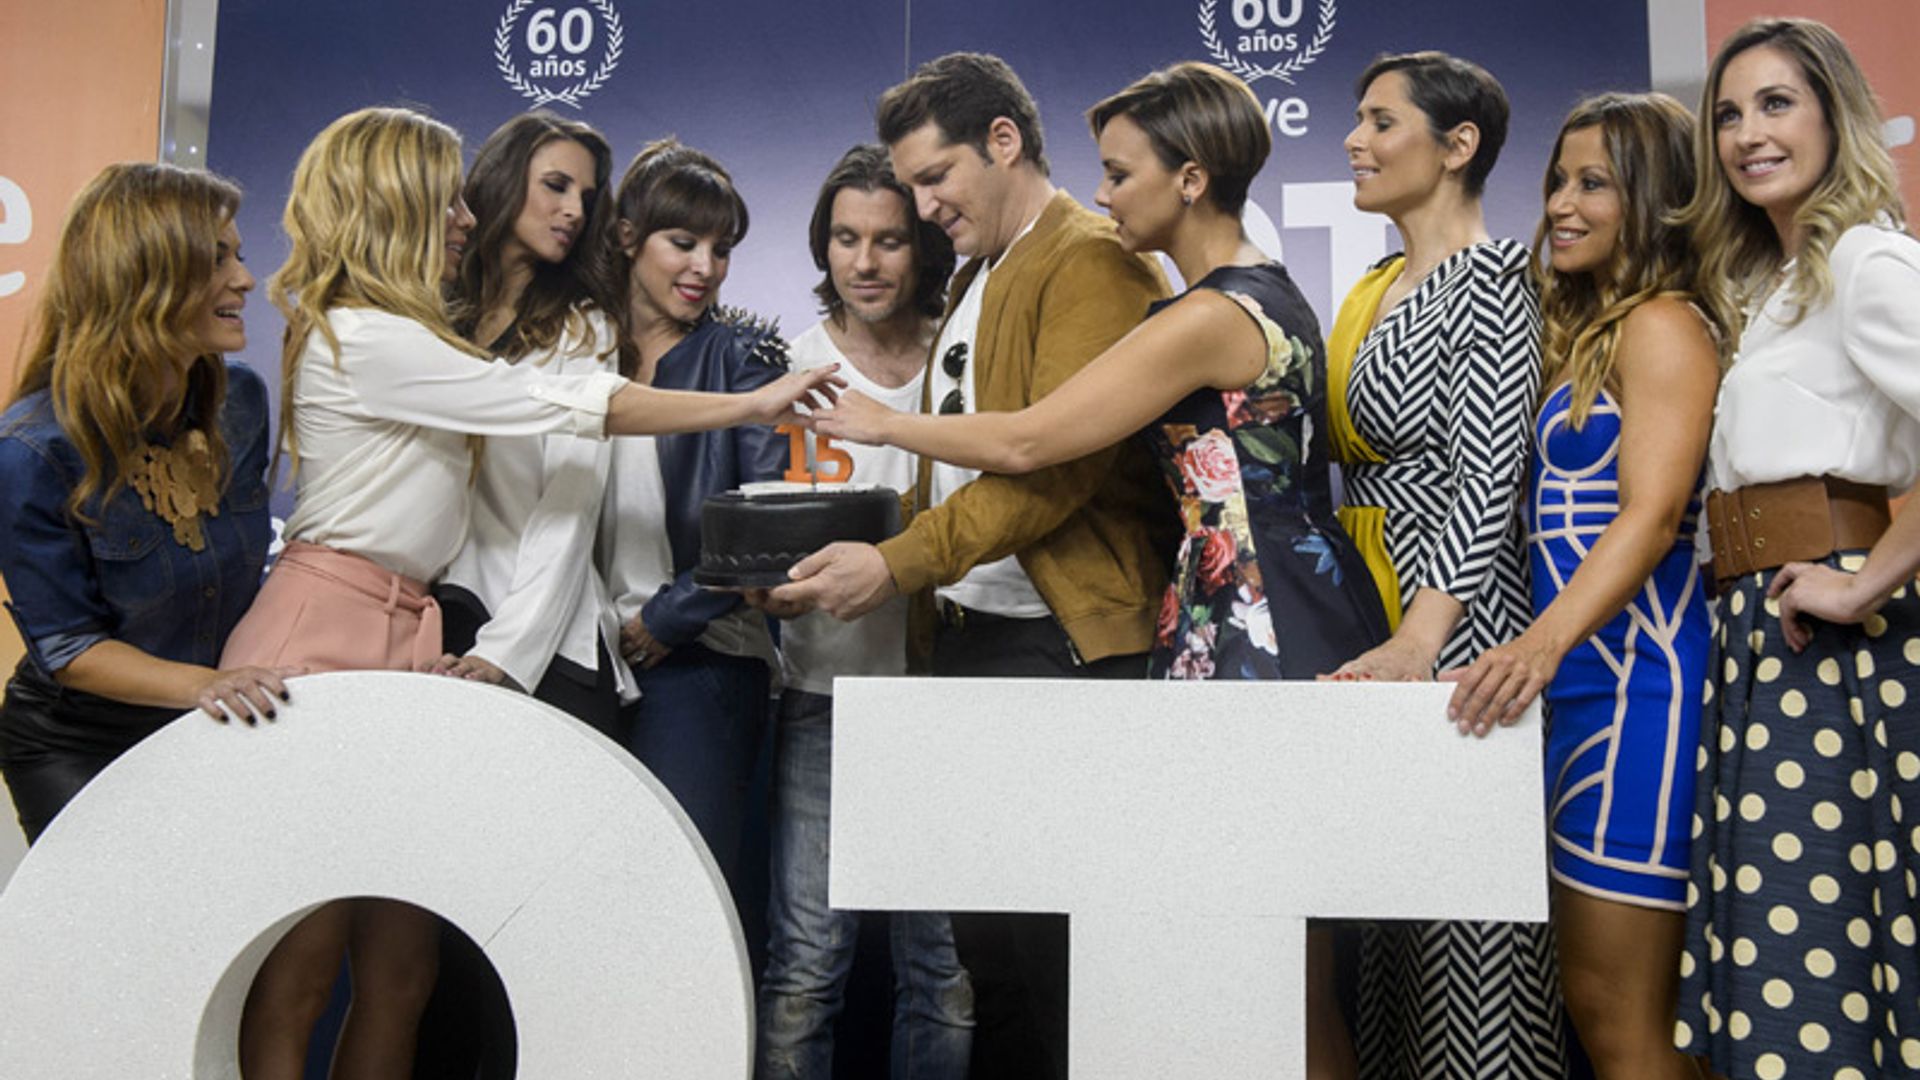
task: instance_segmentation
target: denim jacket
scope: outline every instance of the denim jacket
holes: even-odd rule
[[[700,557],[700,511],[706,498],[748,482],[780,479],[788,463],[788,440],[765,425],[743,425],[727,429],[662,436],[656,442],[665,492],[667,529],[676,577],[643,605],[641,615],[650,633],[665,645],[676,646],[698,639],[708,623],[740,606],[739,594],[700,589],[691,579]],[[733,309],[709,309],[690,334],[660,358],[652,385],[666,389],[729,392],[750,391],[777,379],[786,369],[785,346],[771,326]]]
[[[144,506],[138,493],[123,485],[103,506],[97,499],[87,508],[91,526],[69,516],[65,502],[85,472],[81,457],[56,420],[49,394],[44,390],[20,399],[0,417],[0,573],[12,598],[8,606],[26,643],[29,660],[49,677],[101,640],[114,639],[166,660],[215,667],[226,638],[257,592],[271,532],[267,506],[268,408],[265,384],[248,366],[229,361],[221,426],[229,451],[228,483],[216,513],[202,518],[205,547],[196,553],[174,540],[172,526]]]

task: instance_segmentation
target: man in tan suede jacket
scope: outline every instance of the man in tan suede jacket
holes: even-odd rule
[[[842,618],[855,618],[891,596],[931,590],[931,668],[934,676],[1143,677],[1165,578],[1173,516],[1157,473],[1140,449],[1128,443],[1021,476],[984,475],[942,463],[922,461],[915,505],[922,508],[902,534],[878,546],[836,543],[795,567],[796,582],[773,592],[771,610],[818,607]],[[930,61],[881,98],[877,124],[899,180],[913,191],[919,216],[943,228],[967,264],[956,274],[926,380],[926,405],[943,413],[1018,410],[1045,395],[1133,328],[1168,290],[1155,264],[1123,252],[1110,224],[1050,183],[1036,107],[1016,75],[997,57],[960,53]],[[972,1076],[1065,1078],[1067,928],[1062,915],[956,914],[955,941],[975,984],[977,1021]]]

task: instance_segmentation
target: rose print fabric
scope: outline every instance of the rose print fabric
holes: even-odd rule
[[[1181,679],[1313,678],[1385,639],[1388,625],[1375,586],[1363,561],[1335,518],[1326,446],[1324,349],[1317,321],[1283,267],[1270,265],[1220,268],[1192,287],[1222,292],[1241,306],[1266,338],[1268,366],[1252,384],[1239,391],[1200,390],[1181,401],[1143,432],[1179,506],[1184,533],[1161,610],[1150,665],[1151,677]]]

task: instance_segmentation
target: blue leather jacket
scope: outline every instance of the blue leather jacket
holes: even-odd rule
[[[72,519],[65,503],[85,471],[80,456],[56,420],[46,391],[24,397],[0,416],[0,572],[12,597],[8,606],[26,642],[29,660],[49,677],[100,640],[116,639],[162,659],[215,667],[227,636],[255,598],[271,534],[267,505],[268,409],[265,382],[246,365],[229,361],[221,426],[229,451],[229,480],[216,514],[202,519],[205,547],[196,553],[174,540],[172,528],[127,486],[87,508],[94,525]]]
[[[735,609],[741,602],[737,594],[704,590],[691,580],[700,557],[700,511],[706,498],[749,482],[780,479],[789,461],[789,440],[764,425],[745,425],[728,429],[657,437],[656,443],[665,490],[667,530],[676,578],[642,606],[641,616],[650,634],[665,645],[678,646],[696,640],[710,621]],[[652,385],[668,389],[726,392],[750,391],[777,379],[787,368],[786,347],[773,326],[735,309],[711,307],[689,335],[660,358]]]

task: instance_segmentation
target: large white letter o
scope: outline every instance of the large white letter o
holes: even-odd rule
[[[0,1077],[216,1080],[237,1077],[236,1040],[241,1003],[264,955],[299,918],[328,900],[356,895],[398,898],[439,913],[481,944],[500,975],[516,1015],[520,1077],[745,1077],[749,1074],[753,1016],[744,939],[721,876],[688,820],[656,780],[620,749],[576,721],[526,696],[458,680],[392,673],[344,673],[297,679],[277,722],[254,729],[187,715],[120,758],[71,803],[26,857],[0,901]]]

